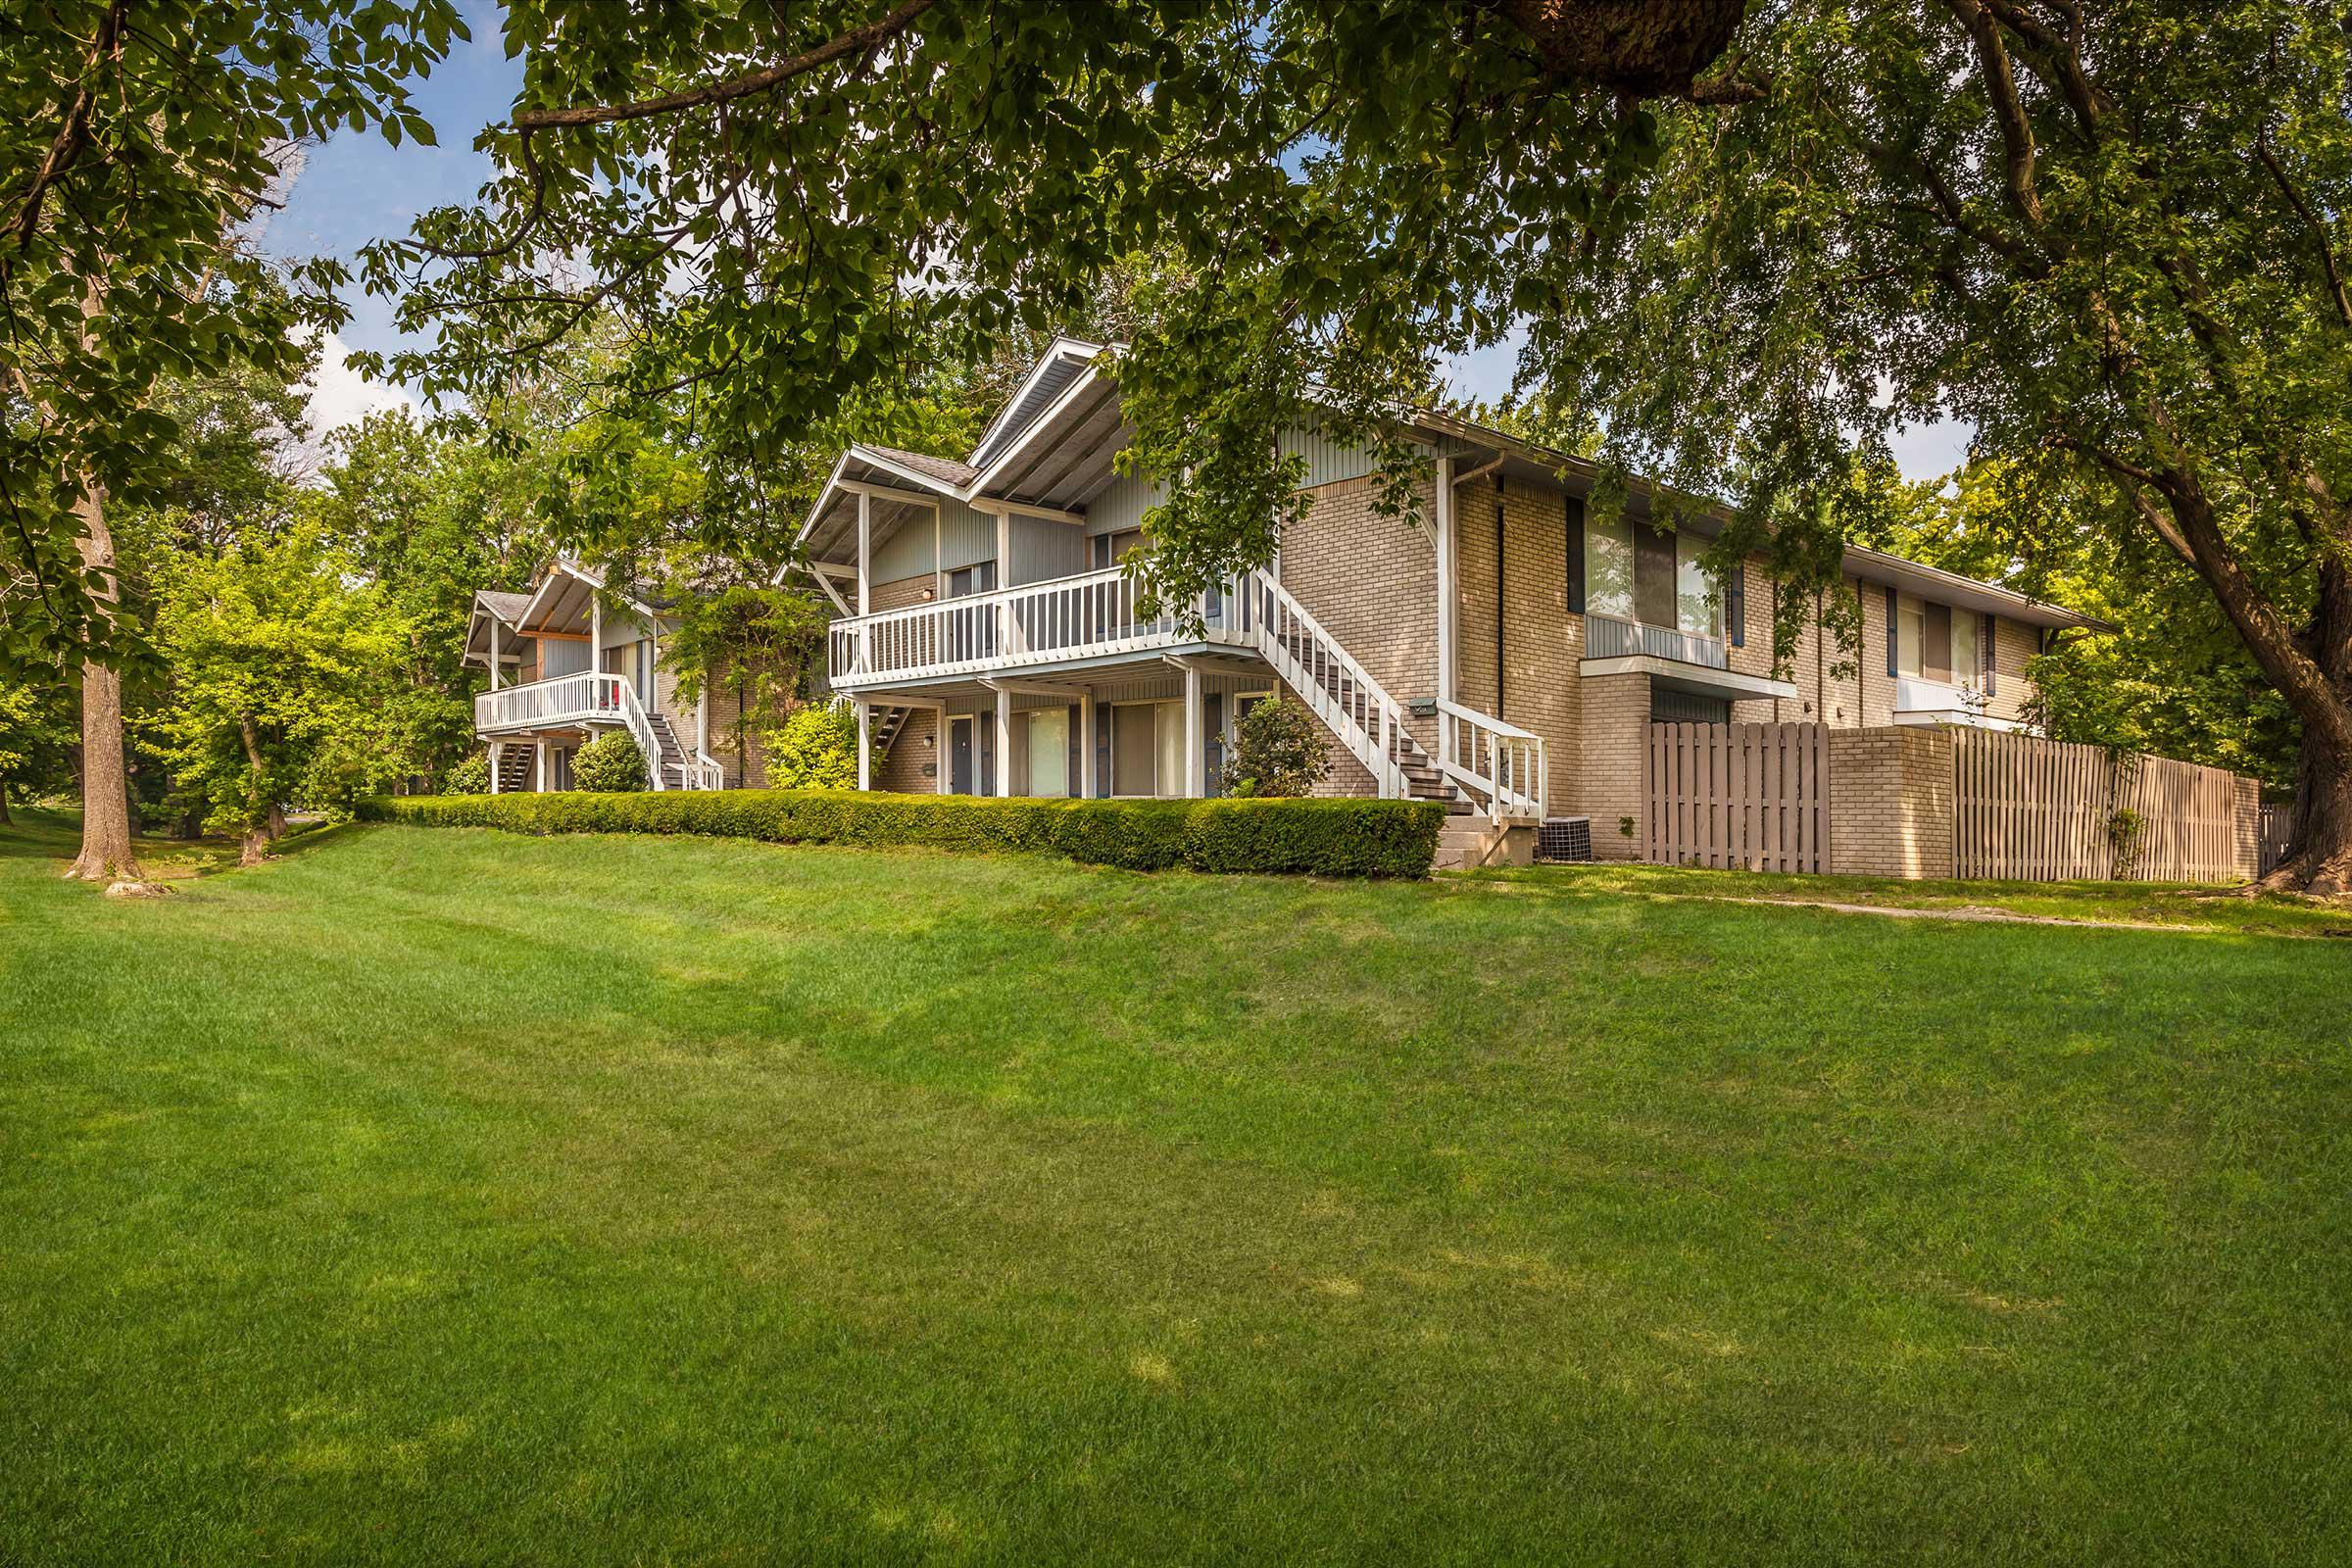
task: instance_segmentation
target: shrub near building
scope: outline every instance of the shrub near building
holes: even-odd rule
[[[648,772],[643,753],[633,738],[621,730],[609,730],[579,749],[571,760],[574,789],[585,792],[608,793],[644,792],[648,786]]]

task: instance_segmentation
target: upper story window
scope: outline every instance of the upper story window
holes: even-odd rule
[[[1612,522],[1588,521],[1585,556],[1587,612],[1710,637],[1721,636],[1722,599],[1717,581],[1698,564],[1711,540],[1686,529],[1672,534],[1624,517]]]
[[[1976,685],[1981,677],[1980,616],[1976,613],[1899,594],[1895,601],[1895,672],[1900,676],[1942,683]]]
[[[1093,535],[1089,541],[1091,553],[1090,564],[1097,570],[1119,564],[1127,552],[1140,547],[1143,540],[1142,529],[1126,529],[1110,533]]]
[[[953,569],[947,573],[946,597],[953,598],[990,592],[996,587],[997,569],[995,561],[984,561],[971,565]]]

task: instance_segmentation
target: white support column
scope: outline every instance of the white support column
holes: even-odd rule
[[[1101,787],[1097,765],[1098,746],[1096,725],[1098,721],[1097,705],[1092,687],[1082,689],[1080,696],[1080,750],[1081,779],[1078,794],[1081,798],[1095,799]]]
[[[698,692],[696,703],[695,729],[697,756],[707,755],[709,746],[709,720],[708,688],[707,682]]]
[[[601,602],[591,588],[591,650],[590,672],[600,675],[604,673],[602,659],[603,646],[601,612]]]
[[[500,622],[494,613],[489,630],[490,690],[495,691],[501,689],[501,664]]]
[[[871,708],[863,700],[854,700],[857,722],[858,773],[858,790],[864,791],[871,790]]]
[[[996,795],[1008,799],[1011,794],[1011,752],[1010,693],[1001,690],[995,693],[996,763]]]
[[[1456,524],[1453,487],[1454,459],[1446,457],[1437,460],[1434,515],[1436,534],[1437,646],[1436,695],[1443,701],[1454,701],[1457,633]]]
[[[934,521],[933,559],[934,563],[934,600],[944,600],[947,592],[946,571],[944,564],[944,508],[934,503],[931,509]]]
[[[487,751],[490,770],[489,793],[496,795],[500,793],[500,767],[503,749],[499,742],[493,741],[488,744]]]
[[[869,492],[861,489],[858,493],[857,528],[858,562],[857,609],[859,615],[870,613],[871,537],[872,499]]]
[[[1204,681],[1199,665],[1188,662],[1184,667],[1184,726],[1186,750],[1184,768],[1184,794],[1187,799],[1201,799],[1206,797],[1204,712]]]
[[[952,793],[952,736],[950,715],[944,701],[934,707],[934,771],[935,793],[943,795]]]
[[[536,794],[547,792],[548,765],[548,751],[546,741],[542,738],[534,742],[533,790]]]

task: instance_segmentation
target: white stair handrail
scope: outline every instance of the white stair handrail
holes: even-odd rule
[[[1547,814],[1547,768],[1544,743],[1540,736],[1451,701],[1440,700],[1438,707],[1441,720],[1438,767],[1477,805],[1484,806],[1491,819],[1512,816],[1542,817]]]
[[[1405,733],[1402,708],[1284,587],[1263,569],[1251,569],[1239,579],[1234,597],[1245,633],[1270,664],[1343,741],[1372,774],[1382,798],[1400,798],[1410,793],[1401,763]],[[1324,668],[1337,668],[1355,691],[1345,701],[1326,691],[1322,677]]]
[[[604,676],[598,678],[613,682],[617,688],[617,707],[625,726],[638,747],[647,769],[652,790],[659,791],[668,788],[662,776],[662,750],[647,713],[629,683],[620,676]]]

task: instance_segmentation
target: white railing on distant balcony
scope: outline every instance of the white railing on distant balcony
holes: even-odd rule
[[[1586,616],[1586,659],[1645,657],[1719,669],[1729,668],[1724,639],[1628,620],[1612,615],[1590,612]]]
[[[1438,704],[1440,724],[1439,768],[1493,817],[1544,817],[1547,813],[1547,772],[1544,742],[1540,736],[1443,699]]]
[[[639,747],[653,790],[669,788],[661,764],[662,750],[647,713],[626,676],[584,671],[478,694],[475,700],[476,732],[487,734],[574,723],[617,724],[625,728]],[[692,781],[707,776],[700,768],[709,759],[687,764],[685,788],[719,787]]]

